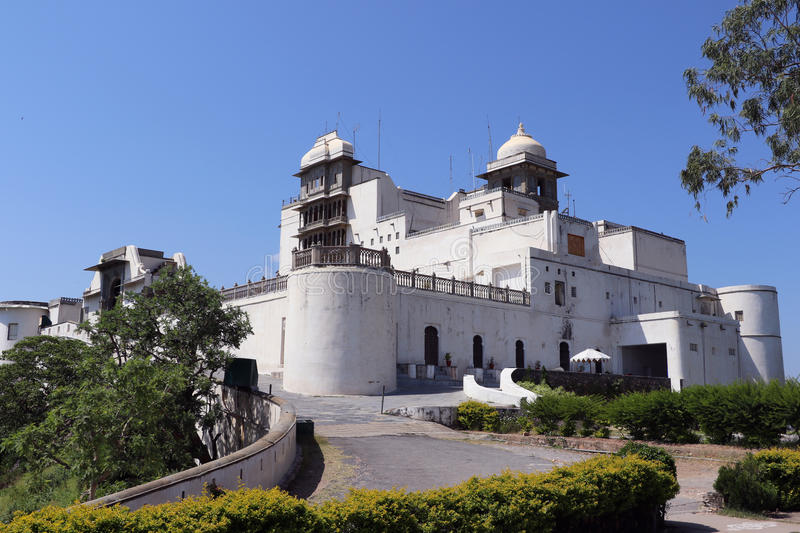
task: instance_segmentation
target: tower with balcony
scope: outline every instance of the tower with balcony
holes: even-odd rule
[[[477,176],[487,181],[487,191],[497,190],[502,191],[522,200],[516,201],[514,212],[504,212],[502,216],[510,218],[541,213],[547,210],[558,211],[557,180],[568,175],[557,170],[557,163],[547,158],[545,148],[524,130],[524,126],[520,122],[517,132],[497,150],[497,159],[488,163],[486,172]]]
[[[301,159],[300,171],[294,175],[300,179],[300,191],[297,204],[292,207],[299,215],[296,237],[301,250],[315,245],[332,246],[347,244],[348,236],[348,203],[349,189],[352,178],[352,168],[360,162],[353,158],[354,153],[352,144],[340,138],[335,130],[317,138],[312,148]]]

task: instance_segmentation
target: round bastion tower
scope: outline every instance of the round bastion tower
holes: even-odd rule
[[[741,339],[739,349],[741,364],[741,379],[784,380],[784,370],[778,306],[778,295],[775,287],[762,285],[740,285],[718,288],[717,293],[724,313],[739,321]]]
[[[388,270],[380,267],[343,266],[308,266],[291,272],[287,280],[288,304],[286,339],[286,360],[284,370],[284,388],[289,391],[307,394],[333,395],[337,394],[370,395],[381,394],[384,386],[387,393],[396,388],[396,327],[394,302],[396,291],[394,278]]]
[[[285,390],[307,394],[379,394],[396,389],[396,328],[394,303],[396,287],[387,250],[369,250],[355,244],[349,222],[349,191],[353,176],[353,169],[360,161],[355,160],[353,146],[333,131],[317,138],[313,147],[301,158],[300,171],[294,175],[300,179],[299,195],[292,209],[297,212],[298,223],[292,233],[297,246],[292,252],[292,267],[287,279],[288,309],[286,319],[284,386]]]

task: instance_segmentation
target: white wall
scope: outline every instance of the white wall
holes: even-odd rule
[[[743,359],[742,376],[748,378],[754,378],[766,380],[777,379],[783,381],[784,372],[777,291],[775,287],[760,285],[741,285],[721,288],[717,290],[723,312],[730,318],[735,318],[736,311],[743,311],[743,319],[739,324],[741,335],[741,343],[739,349],[747,356]]]
[[[247,337],[238,350],[233,351],[235,356],[256,359],[260,374],[282,368],[281,355],[281,342],[283,325],[288,311],[288,303],[286,291],[226,302],[226,305],[237,306],[248,314],[253,333]]]
[[[42,316],[48,316],[48,309],[46,305],[39,306],[24,304],[0,304],[0,353],[11,348],[19,341],[26,337],[39,335],[39,325]],[[12,322],[18,324],[16,339],[9,339],[9,326]]]
[[[288,280],[288,309],[286,336],[286,357],[283,386],[285,390],[310,394],[381,394],[383,387],[388,392],[396,388],[396,339],[394,297],[396,291],[393,276],[385,270],[356,267],[309,267],[290,273]]]

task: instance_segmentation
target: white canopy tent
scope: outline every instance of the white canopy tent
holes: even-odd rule
[[[591,364],[594,363],[602,366],[605,362],[612,360],[610,356],[599,351],[591,348],[582,351],[570,358],[571,365],[578,368],[578,371],[587,371],[591,372]],[[598,374],[601,370],[597,370]]]

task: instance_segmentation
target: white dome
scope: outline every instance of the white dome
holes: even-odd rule
[[[546,152],[544,147],[525,132],[523,124],[519,123],[517,134],[512,135],[497,151],[497,160],[521,153],[526,152],[539,157],[546,158]]]
[[[351,143],[338,137],[338,133],[334,131],[318,138],[312,148],[302,157],[300,167],[302,169],[320,161],[333,159],[342,155],[353,157],[353,147]]]

